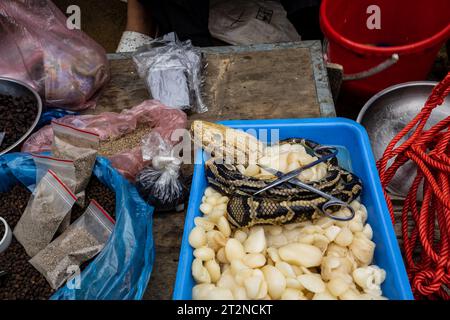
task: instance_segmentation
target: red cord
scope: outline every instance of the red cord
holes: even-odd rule
[[[413,161],[417,167],[417,173],[405,201],[401,218],[401,226],[406,266],[414,294],[417,299],[443,299],[450,300],[450,287],[450,115],[428,130],[423,130],[433,109],[442,104],[450,91],[450,72],[443,81],[436,86],[419,114],[391,141],[377,165],[393,224],[395,222],[393,206],[386,189],[398,169],[408,161]],[[418,203],[416,196],[423,182],[423,203]],[[413,130],[412,135],[403,143],[397,147],[398,142]],[[408,233],[408,225],[413,221],[412,231]],[[419,249],[420,257],[414,257],[413,253]],[[393,160],[392,164],[388,167],[389,160]],[[441,239],[436,238],[437,233]]]

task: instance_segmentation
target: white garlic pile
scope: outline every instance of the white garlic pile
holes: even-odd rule
[[[265,148],[264,156],[258,159],[258,164],[275,169],[284,173],[290,172],[314,161],[318,159],[317,157],[309,155],[306,151],[304,146],[297,144],[283,144]],[[322,163],[301,172],[298,177],[301,181],[306,182],[317,181],[323,179],[327,173],[327,167],[325,163]],[[274,177],[273,175],[260,168],[257,164],[249,164],[248,166],[238,165],[237,167],[240,172],[245,175],[261,179]]]
[[[343,300],[366,299],[374,300],[387,298],[382,296],[381,286],[386,276],[385,271],[372,263],[375,245],[372,241],[372,228],[366,223],[367,217],[366,208],[356,200],[351,205],[356,213],[354,219],[348,222],[336,221],[324,216],[317,216],[311,221],[280,226],[256,226],[249,228],[232,229],[226,218],[226,214],[228,198],[208,187],[205,192],[200,209],[204,216],[195,218],[195,226],[189,236],[189,243],[194,249],[194,260],[192,266],[192,274],[197,284],[192,291],[193,299],[220,299],[227,300],[236,299],[243,300],[250,299],[323,300],[338,299]],[[337,214],[348,215],[348,212],[342,211]]]

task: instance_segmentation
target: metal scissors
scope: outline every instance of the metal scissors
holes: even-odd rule
[[[337,156],[338,152],[337,147],[327,146],[321,146],[317,148],[311,149],[313,152],[312,156],[317,154],[313,153],[325,149],[331,151],[330,153],[325,155],[314,161],[300,168],[294,170],[286,174],[283,173],[279,174],[275,174],[264,168],[258,164],[262,168],[272,174],[273,174],[279,178],[277,179],[263,188],[254,193],[254,195],[257,195],[272,188],[290,180],[297,177],[301,172],[315,166],[332,158]],[[307,152],[310,154],[312,152]]]
[[[340,221],[348,221],[353,219],[355,215],[354,209],[347,203],[341,200],[311,186],[303,182],[296,178],[296,174],[295,177],[287,180],[290,183],[315,193],[327,200],[327,201],[318,208],[322,213],[332,219]],[[326,210],[336,206],[347,208],[351,214],[347,217],[339,217],[332,214]],[[279,171],[275,169],[259,165],[263,169],[281,179],[285,179],[284,177],[291,174],[290,173],[286,174],[286,175]]]

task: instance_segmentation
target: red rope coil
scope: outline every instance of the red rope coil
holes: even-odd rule
[[[398,169],[408,161],[413,161],[417,167],[417,173],[405,200],[401,218],[401,227],[405,262],[412,289],[416,299],[443,299],[450,300],[450,249],[450,115],[428,130],[423,130],[433,110],[441,104],[450,92],[450,72],[443,81],[436,86],[421,111],[389,144],[382,157],[377,163],[378,170],[393,223],[395,223],[393,205],[386,188],[393,178]],[[417,195],[423,181],[423,202],[418,204]],[[412,135],[403,143],[397,147],[398,142],[412,131]],[[409,232],[408,227],[409,221],[413,221],[413,228]],[[420,252],[420,257],[413,257],[418,248]],[[388,167],[389,160],[393,160],[392,164]],[[438,230],[439,239],[435,235]]]

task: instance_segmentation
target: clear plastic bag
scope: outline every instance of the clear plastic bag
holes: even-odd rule
[[[142,150],[144,159],[152,162],[152,164],[140,171],[136,177],[136,187],[143,199],[154,206],[160,211],[181,210],[184,208],[184,202],[186,198],[187,190],[184,184],[184,179],[180,172],[182,161],[172,154],[172,146],[168,145],[158,133],[151,133],[143,139],[143,145]]]
[[[201,92],[202,78],[201,79],[202,63],[201,54],[199,50],[193,47],[190,41],[181,42],[176,38],[175,34],[170,34],[161,38],[155,39],[148,45],[141,47],[133,56],[140,77],[144,79],[148,90],[153,98],[172,108],[187,110],[192,110],[198,113],[206,112],[207,108],[202,98]]]
[[[78,195],[84,191],[90,179],[97,155],[97,151],[99,143],[99,136],[95,133],[67,125],[55,122],[52,122],[53,133],[54,131],[52,150],[53,155],[58,158],[72,160],[75,168],[76,185],[74,192]],[[80,197],[81,204],[84,204],[84,193]]]
[[[79,129],[92,131],[98,134],[101,142],[116,138],[134,132],[139,125],[148,127],[153,132],[157,132],[170,144],[174,144],[179,142],[179,140],[172,140],[172,134],[178,129],[185,129],[187,122],[187,117],[185,113],[176,109],[169,108],[155,100],[147,100],[130,109],[125,109],[120,113],[107,112],[95,115],[66,116],[57,120],[58,123],[70,125]],[[130,146],[130,150],[127,150],[109,157],[113,166],[127,178],[134,181],[136,174],[143,169],[146,164],[142,156],[141,145]],[[45,126],[37,132],[32,135],[24,144],[22,148],[23,152],[37,153],[51,150],[53,138],[53,131],[51,126]]]
[[[31,259],[30,262],[40,273],[44,275],[50,285],[54,289],[58,289],[71,277],[73,272],[79,270],[80,266],[98,254],[104,247],[114,228],[114,221],[104,209],[93,199],[83,215],[74,222],[67,230]]]
[[[24,248],[28,255],[32,257],[47,246],[51,241],[55,235],[61,223],[69,212],[76,201],[76,197],[54,172],[53,173],[50,169],[37,185],[20,220],[18,222],[14,230],[14,235],[18,241]]]
[[[0,5],[0,38],[2,42],[0,48],[0,75],[24,81],[37,90],[43,98],[44,102],[48,106],[74,110],[81,110],[95,105],[95,98],[100,90],[109,80],[109,67],[105,51],[102,47],[80,30],[75,29],[71,30],[67,26],[67,17],[49,0],[1,0]]]

